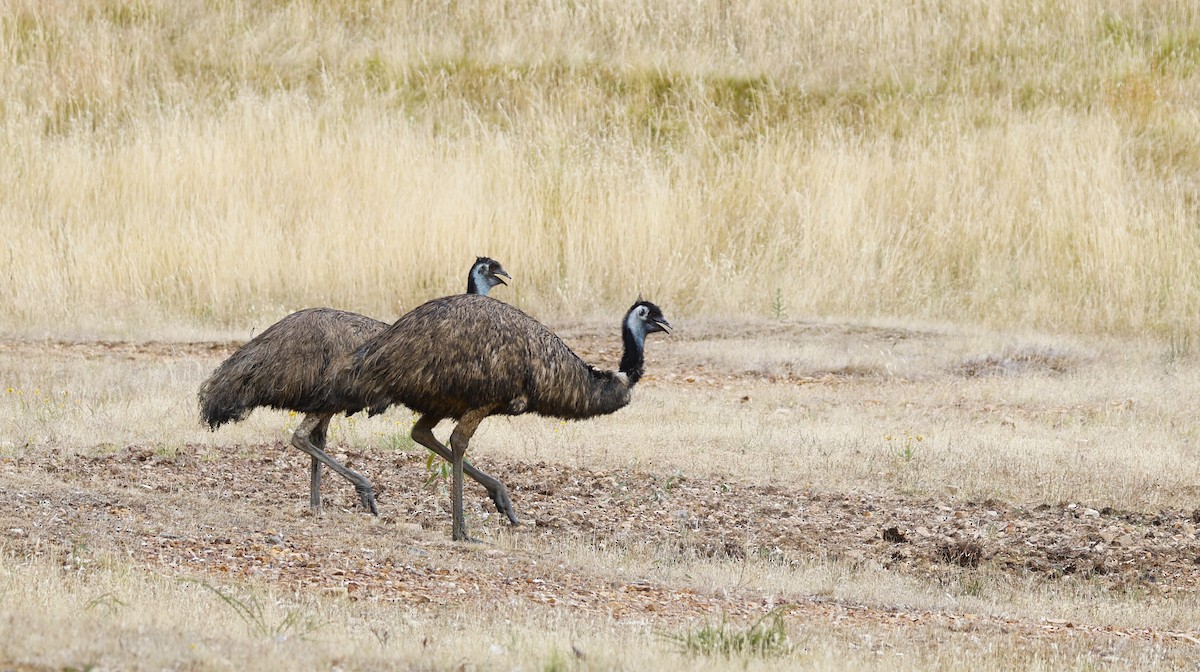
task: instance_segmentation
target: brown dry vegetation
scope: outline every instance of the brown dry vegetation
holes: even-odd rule
[[[1193,2],[683,2],[505,2],[0,0],[0,585],[0,670],[137,669],[1193,669],[1200,663],[1197,440],[1200,369],[1194,354],[1200,305],[1200,13]],[[507,482],[525,526],[509,529],[474,489],[468,503],[471,527],[490,542],[479,547],[448,542],[448,500],[436,466],[406,437],[412,418],[403,411],[333,423],[330,446],[379,488],[380,519],[358,512],[346,483],[327,476],[325,515],[307,514],[307,462],[286,443],[299,418],[265,410],[212,434],[196,421],[195,389],[231,349],[293,309],[328,304],[388,320],[425,298],[460,291],[463,264],[478,253],[498,257],[516,278],[500,297],[551,323],[589,362],[616,364],[615,319],[639,292],[663,306],[678,331],[648,345],[648,374],[627,410],[580,424],[525,418],[488,420],[468,457]],[[773,627],[757,654],[732,651],[755,622]]]
[[[5,558],[0,599],[13,615],[0,626],[8,664],[116,668],[313,667],[423,669],[722,669],[734,663],[754,669],[955,669],[1061,668],[1110,665],[1131,669],[1187,668],[1200,661],[1194,615],[1200,606],[1200,516],[1192,448],[1197,370],[1193,363],[1126,342],[976,335],[945,329],[760,320],[736,323],[680,320],[675,335],[650,343],[648,374],[630,407],[609,418],[566,424],[539,418],[493,419],[479,430],[471,459],[508,483],[525,527],[503,524],[480,489],[468,489],[469,524],[490,543],[476,546],[448,542],[448,494],[405,434],[412,417],[398,409],[381,418],[336,420],[330,435],[335,452],[377,485],[382,514],[377,520],[357,510],[352,488],[334,476],[323,483],[328,509],[320,518],[307,513],[307,459],[285,443],[298,418],[267,410],[213,435],[195,424],[194,388],[235,343],[6,341],[0,349],[0,374],[18,385],[0,402],[0,420],[20,430],[0,450],[0,520]],[[765,656],[688,652],[680,640],[720,625],[736,633],[779,607],[789,647]],[[582,322],[557,325],[570,344],[592,361],[612,365],[619,345],[608,324]],[[248,604],[253,615],[239,620],[233,604]]]
[[[19,333],[143,335],[268,324],[293,309],[326,303],[387,319],[456,282],[463,259],[482,252],[499,258],[518,275],[512,294],[543,315],[594,316],[621,309],[640,291],[680,315],[771,314],[777,290],[789,314],[948,320],[1012,327],[1193,336],[1197,333],[1200,190],[1200,15],[1192,2],[740,2],[458,3],[339,0],[319,3],[122,0],[4,0],[0,14],[0,169],[4,280],[0,285],[0,320]]]

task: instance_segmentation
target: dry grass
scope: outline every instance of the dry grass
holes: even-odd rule
[[[1189,2],[843,3],[505,3],[474,7],[421,2],[225,3],[94,0],[83,2],[4,1],[0,19],[0,79],[8,95],[0,110],[0,178],[8,187],[0,209],[6,276],[0,291],[0,317],[9,333],[138,333],[234,326],[241,334],[305,305],[333,304],[389,319],[422,299],[456,290],[472,254],[493,254],[518,276],[510,297],[541,315],[590,315],[618,311],[640,291],[677,314],[770,313],[777,289],[789,315],[892,316],[1036,328],[1194,335],[1200,293],[1195,278],[1200,153],[1200,15]]]
[[[471,455],[480,466],[503,459],[727,479],[731,482],[791,484],[826,492],[884,492],[953,503],[980,499],[1142,511],[1193,506],[1198,489],[1190,464],[1198,378],[1194,363],[1118,340],[1079,341],[904,328],[760,321],[694,321],[650,345],[648,377],[631,406],[615,416],[568,425],[540,418],[493,419],[480,428]],[[0,578],[0,601],[20,616],[0,621],[0,639],[9,662],[152,669],[176,666],[403,668],[441,659],[490,668],[597,669],[724,669],[724,656],[681,653],[680,638],[720,624],[716,617],[671,626],[600,619],[525,603],[492,614],[468,607],[431,615],[372,601],[354,603],[270,584],[202,581],[262,610],[261,625],[245,622],[208,587],[163,578],[89,547],[82,529],[75,554],[6,558]],[[1033,576],[969,568],[956,578],[908,576],[853,560],[776,563],[767,558],[707,558],[674,554],[656,546],[596,547],[585,539],[502,535],[494,541],[502,552],[611,581],[641,576],[682,589],[811,596],[918,613],[948,611],[1036,623],[1045,618],[1129,628],[1189,630],[1197,604],[1187,593],[1157,600],[1081,582],[1046,582]],[[151,349],[10,342],[0,357],[0,378],[14,386],[0,391],[0,422],[15,430],[0,448],[0,457],[46,453],[98,455],[136,444],[166,456],[186,443],[202,443],[227,459],[253,459],[220,448],[285,438],[298,419],[281,412],[258,411],[243,423],[208,434],[195,420],[194,392],[222,354],[182,345]],[[747,658],[748,669],[962,669],[1058,669],[1115,661],[1133,670],[1186,664],[1187,655],[1154,646],[1078,637],[1065,641],[1027,641],[1014,632],[915,625],[903,632],[875,623],[814,623],[784,618],[791,652],[781,657]],[[382,419],[336,419],[330,441],[374,453],[404,449],[409,416],[395,409]],[[350,548],[366,544],[381,554],[405,554],[410,540],[392,538],[393,552],[359,536],[363,515],[334,513],[320,528]],[[1026,368],[1008,375],[964,376],[960,365],[1013,354],[1055,354],[1046,369]],[[617,349],[605,323],[561,324],[561,332],[603,364]],[[486,571],[491,556],[452,553],[441,560],[461,570]],[[298,468],[293,500],[281,509],[303,507],[305,483]],[[440,540],[444,529],[417,533]],[[40,637],[17,636],[35,625]]]
[[[769,656],[703,655],[684,649],[671,634],[693,632],[718,625],[717,618],[667,629],[631,622],[614,622],[574,616],[567,611],[536,606],[446,609],[434,614],[335,597],[301,596],[243,579],[235,584],[171,578],[82,550],[69,557],[18,557],[0,554],[0,602],[7,614],[0,622],[0,642],[5,643],[0,664],[13,669],[348,669],[508,669],[585,670],[600,669],[723,670],[734,664],[745,670],[971,669],[1066,669],[1097,662],[1119,663],[1126,669],[1165,669],[1187,661],[1157,647],[1076,639],[1052,644],[985,629],[951,633],[932,627],[913,626],[902,631],[870,624],[805,623],[783,618],[790,652]],[[879,582],[878,588],[911,596],[912,586],[897,585],[891,577],[818,568],[784,572],[752,564],[748,580],[744,568],[736,574],[743,583],[783,579],[784,586]],[[723,584],[734,570],[701,562],[674,571],[696,571]],[[237,603],[258,606],[260,621],[241,619],[217,591]],[[555,557],[561,549],[529,549]],[[1056,593],[1039,597],[1050,602],[1065,597]],[[592,553],[586,562],[605,562]],[[970,600],[954,609],[974,607]]]
[[[1121,340],[1090,341],[818,324],[763,322],[682,321],[675,334],[648,344],[648,377],[632,406],[615,415],[572,424],[535,417],[497,418],[482,425],[472,449],[485,462],[488,455],[602,468],[631,467],[668,474],[676,471],[760,483],[784,482],[834,491],[858,489],[981,500],[991,497],[1023,503],[1075,502],[1133,510],[1194,506],[1200,488],[1190,467],[1199,419],[1189,400],[1200,394],[1200,373],[1192,359],[1175,360],[1169,348]],[[50,350],[35,342],[13,343],[0,356],[0,423],[12,430],[0,439],[0,454],[43,444],[88,451],[142,444],[164,452],[185,444],[259,443],[286,437],[301,417],[263,410],[212,435],[197,420],[195,392],[223,355],[168,345],[151,354],[82,344]],[[335,418],[330,440],[362,449],[407,447],[412,416],[398,408],[380,418]],[[614,329],[602,322],[562,327],[565,338],[594,353],[585,358],[614,367],[619,345]],[[979,376],[970,373],[979,361],[1012,359],[1012,352],[1026,358],[1016,374]],[[654,426],[653,440],[636,432]]]
[[[569,341],[590,343],[589,361],[615,359],[615,316],[639,292],[661,304],[679,331],[649,346],[649,374],[630,409],[582,425],[519,417],[485,422],[474,443],[472,459],[500,458],[791,485],[827,492],[885,492],[935,500],[1065,504],[1138,511],[1194,508],[1196,426],[1200,230],[1200,13],[1191,2],[732,3],[656,2],[204,2],[200,0],[0,0],[0,264],[0,334],[60,338],[247,338],[293,309],[325,303],[389,319],[427,297],[459,291],[472,255],[496,256],[517,278],[501,297],[563,327]],[[177,581],[80,540],[74,551],[0,549],[0,665],[35,669],[296,668],[390,669],[728,669],[728,658],[680,653],[675,644],[704,625],[693,621],[670,630],[534,605],[462,607],[431,614],[247,580],[212,586],[261,609],[256,626],[205,585]],[[0,349],[0,455],[106,454],[136,444],[166,456],[190,443],[214,448],[284,439],[298,418],[264,411],[215,435],[198,426],[193,395],[222,352],[5,341]],[[1154,600],[1093,585],[968,570],[947,582],[847,561],[777,564],[761,558],[707,559],[516,536],[496,539],[503,552],[601,575],[651,575],[666,585],[821,596],[875,606],[1173,630],[1194,629],[1195,598],[1188,593]],[[786,621],[788,655],[735,661],[744,669],[1156,669],[1195,662],[1192,654],[1141,641],[1026,639],[1015,632]],[[383,418],[335,420],[330,441],[369,452],[405,449],[409,417],[397,409]],[[332,517],[328,533],[353,548],[361,516]],[[483,555],[460,561],[473,572],[494,561]],[[816,314],[848,322],[797,323]]]

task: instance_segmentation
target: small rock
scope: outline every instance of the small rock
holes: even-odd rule
[[[1100,518],[1100,511],[1090,508],[1085,508],[1082,514],[1085,517],[1096,518]]]

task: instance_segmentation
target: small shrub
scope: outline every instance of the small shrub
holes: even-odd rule
[[[770,308],[772,316],[777,320],[782,320],[786,315],[786,310],[781,288],[776,288],[775,292],[772,299]]]
[[[426,473],[426,485],[431,486],[443,486],[447,483],[451,476],[452,468],[452,464],[431,451],[427,455],[425,463]]]
[[[981,544],[972,540],[963,540],[959,539],[943,543],[938,547],[938,558],[948,564],[955,564],[965,568],[977,568],[983,559],[984,555],[984,550]]]
[[[311,619],[303,617],[295,610],[288,611],[278,623],[271,623],[257,599],[251,596],[247,602],[237,598],[204,581],[188,579],[179,579],[183,583],[192,583],[203,587],[213,592],[241,618],[252,632],[261,637],[283,640],[293,636],[299,639],[304,639],[320,627],[318,623]]]
[[[706,625],[691,633],[666,635],[667,639],[679,646],[682,652],[689,655],[722,656],[728,658],[736,656],[777,657],[789,654],[792,650],[792,645],[786,631],[783,618],[789,607],[781,606],[774,609],[742,631],[722,620],[719,625]]]
[[[403,453],[407,453],[417,449],[416,442],[408,434],[402,433],[392,433],[390,434],[385,434],[381,442],[382,447],[387,450]]]

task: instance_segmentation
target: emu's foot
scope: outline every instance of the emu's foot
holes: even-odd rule
[[[498,511],[506,516],[512,525],[519,525],[520,523],[516,516],[506,487],[502,483],[494,491],[488,492]]]
[[[357,485],[356,489],[362,504],[372,515],[378,516],[378,510],[373,489],[368,485]]]

